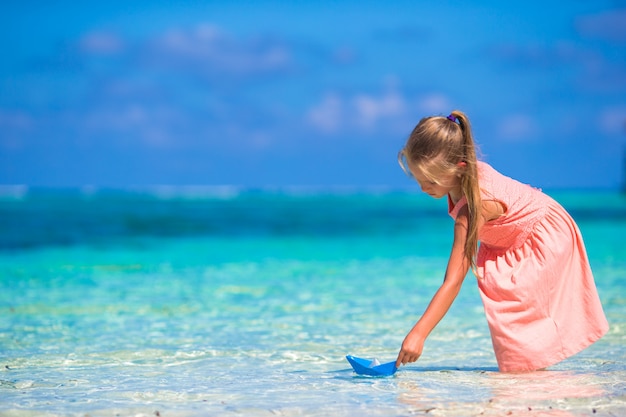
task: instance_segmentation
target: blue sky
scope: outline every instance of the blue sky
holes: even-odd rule
[[[484,159],[506,174],[543,188],[583,187],[618,188],[622,181],[622,158],[626,144],[626,1],[394,1],[110,1],[106,2],[26,1],[4,7],[0,19],[4,58],[0,61],[0,184],[47,186],[237,185],[242,186],[409,186],[395,159],[397,152],[420,117],[461,109],[469,115]]]

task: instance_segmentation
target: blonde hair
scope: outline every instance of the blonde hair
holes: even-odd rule
[[[423,118],[414,129],[409,137],[405,146],[398,154],[398,160],[405,173],[409,173],[403,160],[419,168],[425,175],[433,180],[442,175],[460,175],[462,193],[466,197],[469,214],[467,236],[464,248],[465,257],[470,261],[471,268],[475,271],[478,245],[478,221],[482,204],[478,180],[477,163],[477,148],[474,142],[469,119],[464,113],[455,109],[448,117],[442,116],[435,116]],[[460,166],[459,162],[465,162],[465,167]]]

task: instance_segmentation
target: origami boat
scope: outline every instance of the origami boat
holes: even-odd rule
[[[356,373],[360,375],[379,376],[388,376],[393,375],[396,371],[395,361],[381,364],[375,359],[373,360],[355,357],[351,355],[347,355],[346,358]]]

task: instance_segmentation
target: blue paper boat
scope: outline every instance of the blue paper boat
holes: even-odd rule
[[[347,355],[346,358],[353,368],[356,373],[360,375],[379,376],[389,376],[394,374],[397,369],[395,365],[395,361],[383,364],[379,364],[377,360],[372,360],[355,357],[351,355]]]

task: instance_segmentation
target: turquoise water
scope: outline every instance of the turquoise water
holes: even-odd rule
[[[610,332],[592,347],[546,371],[514,375],[498,373],[474,276],[469,275],[452,309],[428,339],[422,358],[388,378],[359,377],[350,370],[346,354],[394,361],[403,338],[437,289],[445,270],[452,226],[444,203],[414,192],[366,191],[243,191],[232,189],[76,190],[5,189],[0,205],[0,416],[63,415],[97,416],[130,415],[193,416],[197,415],[288,416],[404,416],[408,415],[463,416],[561,416],[626,415],[626,245],[626,196],[608,192],[553,193],[577,220],[585,238],[602,301],[611,325]]]

